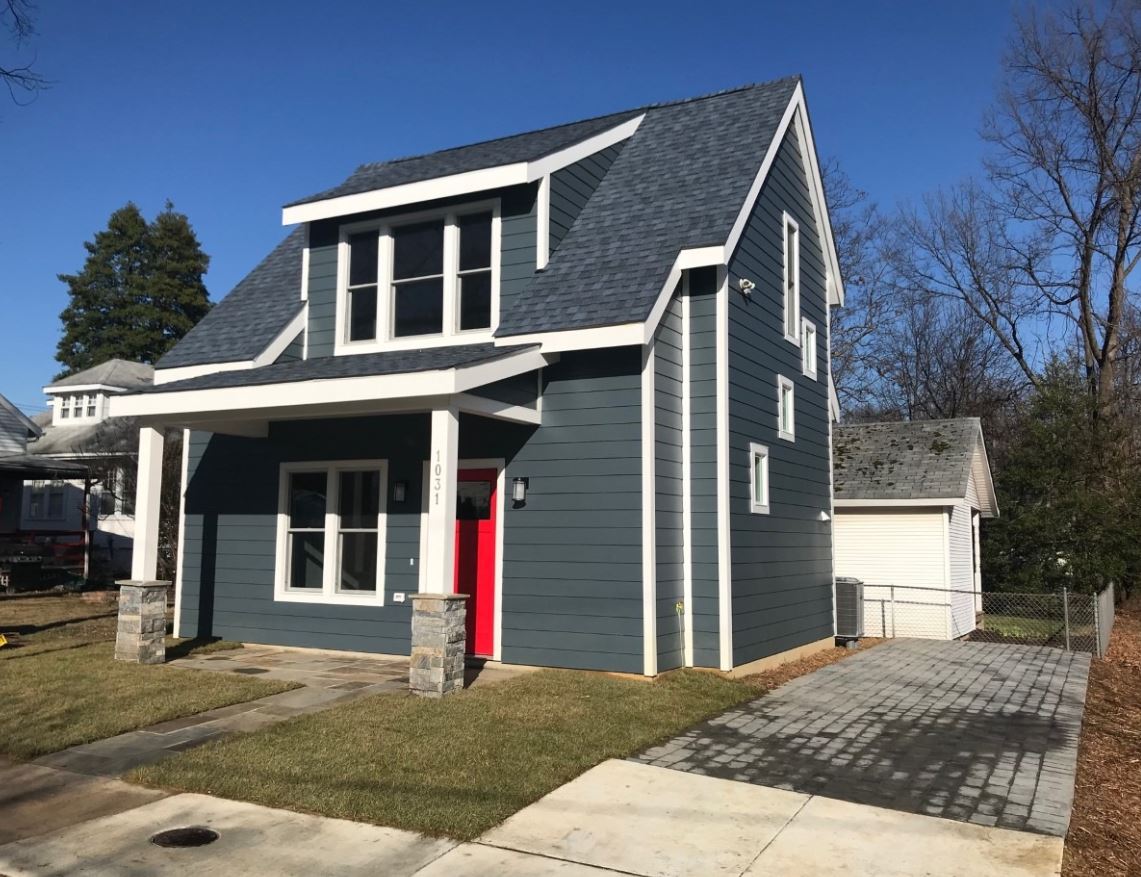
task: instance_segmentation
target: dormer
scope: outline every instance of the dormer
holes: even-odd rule
[[[113,396],[136,390],[153,383],[153,370],[151,366],[119,359],[114,359],[61,379],[43,388],[44,393],[50,397],[53,427],[88,426],[103,422],[109,415],[109,398]]]

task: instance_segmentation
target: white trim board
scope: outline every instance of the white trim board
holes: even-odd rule
[[[642,348],[641,393],[641,476],[642,498],[641,508],[642,552],[643,642],[643,674],[649,677],[656,676],[658,667],[656,561],[656,418],[655,389],[656,343],[652,342]]]
[[[181,615],[185,568],[185,543],[186,501],[189,455],[190,429],[183,429],[182,436],[179,500],[179,523],[176,546],[177,556],[177,564],[174,601],[173,637],[181,638]]]
[[[110,416],[131,416],[161,418],[200,414],[235,413],[241,419],[249,419],[252,412],[327,406],[343,403],[371,403],[379,405],[385,401],[421,397],[451,396],[543,367],[551,361],[550,357],[532,349],[469,365],[449,369],[387,375],[374,375],[235,387],[188,390],[159,391],[113,398]]]
[[[945,506],[952,506],[964,500],[961,496],[957,498],[914,498],[892,499],[871,499],[835,498],[833,502],[834,508],[895,508]]]
[[[530,183],[632,136],[644,118],[643,114],[570,146],[535,160],[501,165],[348,195],[284,207],[282,213],[282,224],[288,225],[367,212]]]
[[[722,266],[719,271],[716,301],[716,471],[718,550],[718,593],[720,669],[727,672],[733,668],[733,634],[730,501],[729,364],[728,271]]]

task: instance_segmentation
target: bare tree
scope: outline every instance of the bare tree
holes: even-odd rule
[[[830,336],[833,379],[844,411],[862,409],[872,396],[878,379],[877,344],[880,329],[891,324],[897,316],[891,292],[885,281],[886,266],[882,250],[888,223],[866,192],[857,188],[835,160],[829,160],[821,167],[833,233],[845,287],[845,306],[830,311]]]
[[[1115,0],[1104,5],[1081,1],[1066,11],[1039,13],[1032,7],[1022,16],[1004,62],[1007,80],[994,110],[986,121],[984,135],[996,149],[988,167],[996,188],[996,205],[1006,223],[1004,242],[1010,252],[1010,264],[1049,314],[1059,314],[1076,325],[1087,382],[1102,415],[1113,408],[1115,373],[1128,297],[1127,282],[1140,257],[1138,219],[1141,205],[1141,6],[1134,0]]]
[[[0,63],[0,81],[6,86],[13,101],[18,104],[22,103],[21,96],[32,100],[38,92],[48,87],[49,83],[42,75],[33,69],[34,59],[26,63]],[[35,6],[30,0],[3,0],[0,4],[0,20],[8,30],[17,51],[23,49],[35,32],[33,17]]]

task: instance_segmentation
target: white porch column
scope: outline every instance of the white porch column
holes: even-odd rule
[[[425,591],[433,593],[452,593],[454,588],[456,489],[458,458],[459,419],[457,409],[450,407],[433,411],[431,418],[431,438],[428,477],[427,556],[420,560],[425,567]]]
[[[151,427],[142,427],[139,433],[139,444],[135,512],[135,526],[132,565],[132,579],[136,582],[150,582],[157,579],[160,505],[164,435],[162,430]]]

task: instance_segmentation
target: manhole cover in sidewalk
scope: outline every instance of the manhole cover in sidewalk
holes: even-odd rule
[[[207,845],[217,840],[220,836],[217,832],[205,827],[193,826],[163,831],[151,836],[151,842],[161,847],[170,848],[195,847]]]

